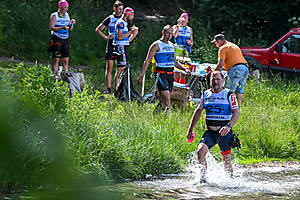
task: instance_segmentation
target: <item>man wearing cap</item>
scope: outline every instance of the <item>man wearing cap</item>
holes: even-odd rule
[[[149,65],[154,57],[156,65],[155,73],[159,75],[158,80],[157,86],[162,98],[161,97],[162,109],[167,112],[169,111],[170,103],[170,93],[173,87],[174,77],[173,71],[175,66],[180,69],[188,73],[191,73],[188,69],[183,67],[176,59],[175,52],[174,44],[170,41],[173,35],[173,29],[171,25],[167,25],[163,27],[162,35],[163,33],[162,38],[152,43],[148,51],[146,59],[144,62],[142,70],[140,75],[138,79],[138,84],[142,84],[141,83]]]
[[[131,23],[134,18],[134,10],[129,7],[125,7],[123,17],[119,19],[116,23],[115,28],[115,32],[113,40],[113,45],[115,45],[116,51],[118,55],[117,58],[117,70],[114,79],[115,84],[118,76],[125,68],[127,64],[127,48],[132,40],[135,38],[138,33],[138,29],[139,28],[134,25],[130,27],[128,23]]]
[[[193,31],[191,27],[187,26],[188,20],[188,13],[182,13],[178,20],[177,21],[177,25],[174,25],[173,28],[173,33],[175,44],[175,52],[176,56],[187,57],[189,57],[191,53],[191,48],[193,44]],[[185,74],[180,73],[180,77],[179,81],[175,80],[175,81],[180,83],[185,84]],[[177,77],[174,78],[177,79]]]
[[[242,103],[245,83],[247,78],[249,74],[249,71],[247,62],[243,56],[241,51],[239,47],[237,45],[230,42],[226,40],[224,35],[222,34],[217,34],[211,42],[216,44],[215,45],[219,48],[218,55],[218,62],[215,70],[221,70],[224,66],[224,68],[227,72],[226,87],[230,89],[233,92],[235,92],[239,103]]]
[[[95,31],[104,39],[107,40],[106,53],[105,57],[106,59],[106,68],[105,77],[107,84],[107,90],[103,93],[110,94],[111,94],[111,89],[112,73],[114,62],[115,58],[117,57],[113,54],[114,50],[113,39],[115,32],[115,25],[118,20],[122,17],[123,11],[123,3],[117,0],[113,5],[113,9],[114,13],[113,14],[108,16],[104,21],[99,24]],[[103,32],[103,31],[107,26],[108,33],[107,37]]]
[[[64,71],[68,71],[69,53],[69,44],[68,40],[69,36],[69,30],[72,31],[75,23],[75,19],[70,20],[70,16],[67,11],[68,11],[69,3],[65,0],[60,0],[58,4],[59,8],[58,12],[55,12],[51,14],[50,19],[49,28],[51,32],[51,37],[53,48],[53,70],[56,74],[58,71],[58,66],[60,58],[61,58]]]

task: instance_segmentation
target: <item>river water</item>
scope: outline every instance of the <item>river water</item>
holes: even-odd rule
[[[195,199],[296,199],[300,200],[300,164],[295,162],[285,163],[275,163],[251,165],[252,166],[233,165],[234,171],[234,178],[230,178],[224,171],[223,164],[216,161],[211,154],[207,155],[208,170],[206,183],[200,183],[200,167],[194,154],[190,160],[190,164],[187,168],[185,173],[179,174],[171,174],[155,177],[151,175],[147,175],[145,180],[141,181],[131,182],[115,185],[114,192],[120,192],[125,199],[157,199],[161,200],[178,199],[186,199],[190,200]]]

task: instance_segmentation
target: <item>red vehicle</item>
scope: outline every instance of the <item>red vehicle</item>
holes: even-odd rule
[[[256,47],[241,47],[242,52],[250,67],[256,68],[260,70],[276,70],[290,72],[300,72],[300,27],[298,28],[294,28],[292,29],[272,45],[268,48]]]

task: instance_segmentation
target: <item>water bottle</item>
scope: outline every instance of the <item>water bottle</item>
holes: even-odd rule
[[[195,132],[192,132],[192,138],[188,138],[188,142],[191,143],[192,143],[195,137]]]

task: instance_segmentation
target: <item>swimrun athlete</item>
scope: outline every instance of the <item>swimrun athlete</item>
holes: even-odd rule
[[[119,19],[116,23],[115,28],[115,32],[113,40],[113,45],[117,46],[116,47],[116,51],[118,55],[117,58],[117,70],[114,79],[114,83],[116,83],[116,80],[118,76],[125,68],[128,63],[127,54],[126,52],[129,45],[131,41],[135,38],[138,33],[138,27],[135,26],[129,27],[129,23],[131,23],[134,18],[134,10],[129,7],[125,7],[123,17]]]
[[[174,46],[172,42],[170,42],[173,34],[173,29],[171,25],[167,25],[163,27],[162,35],[163,33],[162,38],[152,43],[148,51],[147,56],[145,61],[140,75],[138,79],[138,84],[141,83],[149,65],[154,57],[156,64],[155,74],[159,73],[157,86],[162,98],[161,101],[162,105],[162,109],[168,112],[170,105],[170,92],[172,91],[174,79],[174,75],[173,71],[175,66],[180,69],[190,74],[190,71],[182,66],[176,59]]]
[[[187,26],[188,20],[189,20],[188,13],[182,13],[178,20],[177,21],[177,25],[173,25],[173,34],[175,42],[175,52],[176,56],[185,57],[189,57],[191,53],[191,48],[193,44],[193,31],[191,27]],[[177,79],[178,74],[176,73],[175,81],[185,85],[185,74],[181,73],[180,72],[180,77],[179,82]]]
[[[116,1],[113,6],[113,9],[114,13],[106,18],[99,24],[95,31],[104,39],[107,40],[106,53],[105,57],[106,59],[106,68],[105,77],[107,85],[107,90],[103,93],[110,94],[111,94],[112,71],[113,69],[114,61],[117,57],[117,56],[113,54],[114,50],[113,39],[115,32],[115,25],[118,20],[122,17],[123,11],[123,3],[119,1]],[[108,34],[107,37],[103,32],[107,26]]]
[[[68,40],[69,36],[69,30],[72,31],[75,23],[75,19],[70,20],[70,16],[68,13],[69,3],[65,0],[60,0],[58,4],[59,8],[58,12],[55,12],[51,14],[50,19],[49,28],[51,32],[51,38],[53,42],[54,47],[53,50],[53,70],[56,74],[58,71],[58,67],[60,58],[61,58],[63,67],[63,71],[68,71],[69,55],[69,44]]]
[[[200,103],[198,107],[195,111],[190,123],[190,125],[187,134],[187,138],[190,139],[193,137],[193,129],[199,121],[201,116],[204,109],[206,110],[206,123],[207,129],[204,133],[199,144],[197,152],[199,161],[202,166],[201,172],[202,176],[201,182],[206,182],[206,172],[207,166],[206,159],[206,155],[209,149],[210,149],[217,144],[219,145],[221,151],[222,159],[225,169],[232,178],[233,174],[233,169],[231,163],[231,147],[229,144],[230,139],[233,137],[232,132],[232,128],[236,123],[239,117],[239,112],[238,103],[235,95],[228,89],[224,87],[224,78],[222,72],[218,71],[213,71],[211,75],[211,84],[212,88],[205,91],[201,98]]]

